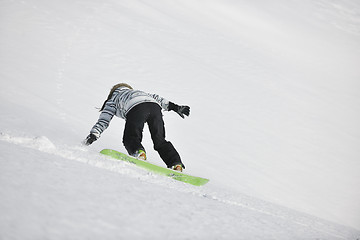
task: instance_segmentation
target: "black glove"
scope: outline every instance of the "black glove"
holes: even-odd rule
[[[92,132],[91,134],[89,134],[85,140],[84,139],[83,144],[87,146],[91,144],[98,139],[97,138]]]
[[[190,107],[188,106],[180,106],[175,104],[171,102],[169,102],[169,111],[171,110],[176,112],[177,113],[183,118],[184,118],[184,113],[187,116],[189,116],[190,112]]]

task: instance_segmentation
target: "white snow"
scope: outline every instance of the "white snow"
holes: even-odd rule
[[[131,0],[61,0],[2,0],[0,6],[0,239],[355,239],[360,239],[360,94],[360,2],[355,0],[294,0],[290,1],[178,0],[169,1]],[[120,82],[127,82],[135,88],[160,95],[176,103],[191,105],[191,116],[183,120],[174,112],[164,112],[167,136],[181,154],[187,173],[209,178],[210,182],[202,187],[196,187],[153,174],[124,163],[97,154],[102,148],[111,148],[125,152],[122,142],[123,120],[115,118],[99,140],[89,147],[79,145],[98,118],[98,111],[112,86]],[[145,128],[144,141],[151,162],[164,165],[153,148],[149,133]]]

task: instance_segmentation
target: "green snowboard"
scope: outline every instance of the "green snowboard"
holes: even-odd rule
[[[116,159],[125,161],[131,163],[155,173],[173,178],[173,179],[187,183],[197,186],[200,186],[205,184],[210,180],[208,179],[202,178],[189,175],[176,171],[166,168],[155,165],[150,163],[146,161],[139,160],[133,157],[131,157],[123,153],[113,150],[109,149],[105,149],[100,152],[100,153],[114,158]]]

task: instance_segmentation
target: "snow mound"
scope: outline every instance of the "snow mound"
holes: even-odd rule
[[[8,134],[4,133],[0,133],[0,140],[15,144],[22,145],[22,146],[38,150],[43,152],[52,153],[56,151],[56,148],[54,144],[45,136],[28,137],[26,136],[12,136]]]

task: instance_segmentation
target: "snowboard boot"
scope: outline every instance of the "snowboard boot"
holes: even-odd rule
[[[181,164],[177,164],[175,165],[170,169],[177,171],[182,172],[183,168]]]
[[[146,152],[143,150],[138,150],[134,155],[134,157],[138,158],[137,159],[145,161],[147,159],[146,156]]]

